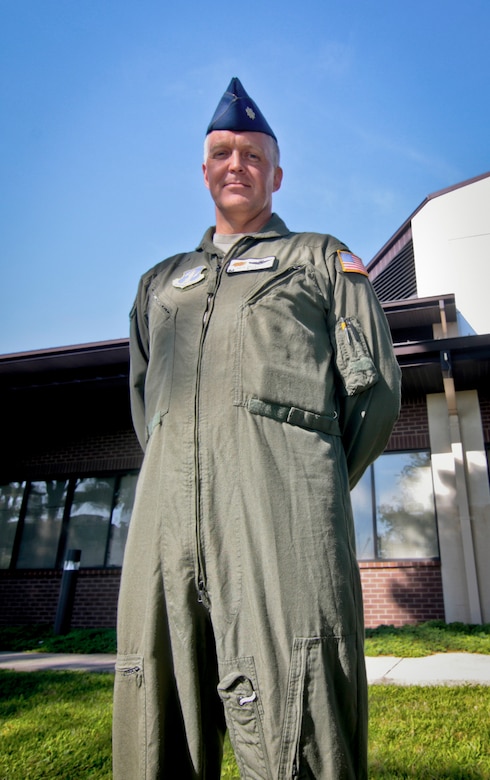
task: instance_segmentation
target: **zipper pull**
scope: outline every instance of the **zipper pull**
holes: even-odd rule
[[[198,602],[203,604],[203,605],[209,612],[210,608],[210,600],[204,582],[200,579],[198,586]]]
[[[203,320],[203,325],[206,325],[210,313],[212,298],[213,300],[213,295],[212,293],[208,293],[205,312],[204,311]]]
[[[219,282],[220,273],[221,267],[222,258],[217,257],[216,275],[214,279],[210,273],[209,278],[207,289],[207,293],[206,308],[203,317],[203,326],[206,325],[210,315],[213,303],[213,299],[215,295]]]

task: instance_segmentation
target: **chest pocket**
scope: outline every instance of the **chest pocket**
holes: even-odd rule
[[[175,339],[176,334],[175,327],[177,308],[174,303],[161,293],[154,285],[149,292],[148,316],[149,320],[150,346],[150,358],[145,385],[145,396],[147,435],[150,436],[156,426],[160,424],[164,416],[168,412],[171,394],[174,369]]]
[[[316,283],[313,272],[307,266],[295,265],[276,274],[251,293],[240,310],[236,352],[235,389],[234,405],[244,406],[253,413],[271,417],[279,421],[330,432],[333,422],[336,428],[336,415],[333,383],[329,380],[331,373],[332,348],[327,330],[325,302]]]

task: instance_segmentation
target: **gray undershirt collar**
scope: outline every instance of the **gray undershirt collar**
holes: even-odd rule
[[[230,248],[241,239],[244,234],[243,233],[235,234],[223,234],[215,233],[213,237],[213,243],[226,255]]]

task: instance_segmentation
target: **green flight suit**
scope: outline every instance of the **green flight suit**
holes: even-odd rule
[[[145,452],[125,554],[120,595],[114,719],[114,780],[219,778],[225,719],[243,779],[260,780],[363,778],[367,775],[367,690],[364,665],[362,601],[349,490],[385,446],[400,408],[400,372],[393,354],[389,327],[368,279],[344,245],[328,235],[290,232],[275,214],[260,234],[242,237],[223,258],[210,229],[196,251],[171,257],[143,276],[131,317],[131,389],[135,428]]]

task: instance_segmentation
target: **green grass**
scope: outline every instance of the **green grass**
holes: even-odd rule
[[[366,654],[370,656],[392,655],[399,657],[418,657],[440,652],[468,652],[484,654],[490,654],[490,624],[481,625],[470,625],[459,623],[446,624],[442,621],[432,621],[414,626],[410,625],[401,627],[383,626],[373,629],[366,629]],[[0,651],[60,652],[77,653],[116,653],[116,633],[114,629],[82,629],[74,630],[63,636],[55,636],[50,626],[19,626],[15,627],[0,627]]]
[[[48,780],[109,780],[111,776],[111,708],[113,676],[109,674],[51,672],[31,673],[0,672],[0,780],[37,780],[41,778]]]
[[[442,621],[432,621],[415,626],[409,625],[398,628],[391,626],[381,626],[375,629],[366,629],[366,656],[377,656],[390,655],[398,657],[422,657],[436,653],[455,652],[464,652],[484,654],[490,654],[490,624],[480,625],[471,625],[459,623],[453,623],[447,624]]]
[[[432,687],[370,686],[370,778],[379,778],[383,780],[419,778],[425,780],[438,780],[446,777],[455,780],[475,780],[479,778],[490,778],[490,702],[489,689],[482,686]]]
[[[43,672],[21,673],[2,671],[0,675],[0,780],[109,780],[111,776],[111,713],[113,677],[107,674],[71,672]],[[370,780],[471,780],[490,778],[490,689],[476,686],[446,687],[405,687],[376,685],[370,687]],[[238,780],[239,776],[230,746],[227,740],[222,775],[222,780]]]
[[[76,629],[64,635],[55,635],[51,626],[45,625],[26,625],[22,626],[5,627],[0,626],[0,651],[24,652],[74,653],[81,654],[104,653],[114,654],[116,650],[116,630],[112,628],[86,629]]]

